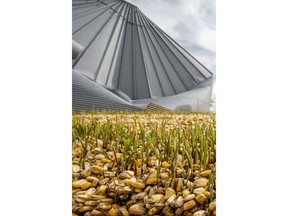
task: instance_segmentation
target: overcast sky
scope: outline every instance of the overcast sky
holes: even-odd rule
[[[216,35],[215,0],[125,0],[136,6],[149,18],[164,31],[181,45],[185,49],[205,66],[214,74],[216,71]]]

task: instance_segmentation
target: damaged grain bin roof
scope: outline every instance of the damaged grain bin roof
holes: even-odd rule
[[[171,110],[184,109],[199,111],[208,111],[212,87],[212,73],[207,69],[149,19],[136,7],[122,0],[74,0],[73,5],[73,30],[72,34],[73,42],[73,110],[80,110],[103,109],[118,110],[130,110],[145,109],[149,103],[155,104]],[[96,89],[102,89],[101,93],[95,93]],[[119,98],[113,103],[113,97]],[[118,103],[125,105],[123,109]],[[111,99],[111,104],[107,104]]]

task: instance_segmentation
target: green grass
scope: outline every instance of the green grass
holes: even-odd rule
[[[157,169],[157,177],[158,177],[161,163],[165,161],[172,165],[171,172],[172,177],[171,186],[173,186],[178,170],[184,170],[183,175],[187,180],[192,180],[194,171],[197,168],[200,172],[207,169],[213,169],[209,179],[209,184],[212,188],[211,191],[216,188],[215,184],[216,174],[215,164],[216,160],[216,122],[214,113],[202,113],[180,112],[173,113],[169,112],[165,113],[131,112],[95,112],[91,113],[73,113],[72,130],[73,143],[77,142],[81,144],[81,152],[79,162],[79,166],[84,169],[85,160],[91,153],[96,154],[95,148],[100,148],[107,159],[111,159],[111,155],[106,152],[114,152],[113,157],[116,158],[116,153],[121,154],[121,164],[117,164],[119,171],[136,169],[136,161],[141,159],[141,168],[148,164],[150,158],[155,158],[158,164]]]

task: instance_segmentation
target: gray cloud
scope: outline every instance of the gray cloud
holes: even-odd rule
[[[196,0],[198,1],[187,0],[126,0],[136,6],[149,18],[164,31],[169,35],[213,73],[216,73],[216,35],[215,0]]]

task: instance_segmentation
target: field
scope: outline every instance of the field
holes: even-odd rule
[[[118,216],[135,215],[183,215],[190,216],[216,215],[216,127],[215,114],[188,113],[147,113],[97,112],[92,114],[82,113],[74,113],[72,126],[73,138],[72,167],[72,215],[83,215],[87,216],[102,215]]]

